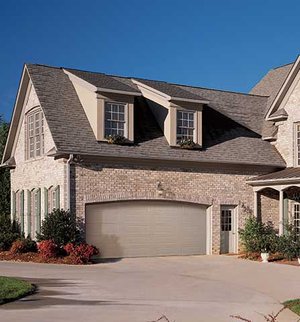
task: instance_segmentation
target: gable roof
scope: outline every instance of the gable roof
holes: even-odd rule
[[[37,94],[56,147],[57,153],[69,153],[110,157],[118,157],[144,159],[170,160],[200,162],[210,162],[240,164],[263,165],[277,167],[285,167],[285,163],[275,148],[267,142],[263,141],[258,133],[260,128],[256,125],[259,111],[264,108],[267,98],[250,95],[178,85],[163,82],[163,91],[168,86],[169,90],[177,90],[181,93],[186,92],[210,100],[209,106],[205,106],[203,113],[204,123],[204,145],[202,150],[186,150],[170,147],[159,127],[151,111],[142,97],[136,98],[135,107],[135,118],[136,122],[135,135],[135,144],[131,146],[110,145],[105,142],[98,142],[95,137],[72,83],[62,68],[39,65],[26,65],[29,75]],[[119,83],[130,87],[131,78],[115,76],[108,76]],[[104,83],[108,84],[107,77],[98,77],[104,79]],[[156,81],[156,86],[160,86],[162,82]]]
[[[254,86],[250,92],[250,94],[260,95],[264,96],[268,96],[268,101],[267,101],[265,113],[269,110],[270,107],[281,88],[292,68],[294,63],[292,63],[272,69]]]

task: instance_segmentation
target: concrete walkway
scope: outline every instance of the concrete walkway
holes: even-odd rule
[[[192,256],[188,257],[174,257],[127,259],[109,263],[81,267],[75,266],[0,262],[0,275],[22,277],[38,285],[40,290],[37,294],[16,302],[0,306],[0,322],[58,322],[62,321],[107,322],[141,322],[154,321],[165,314],[171,322],[228,321],[239,321],[230,317],[230,315],[240,315],[253,321],[265,321],[261,314],[275,313],[281,308],[280,301],[300,297],[300,268],[286,265],[257,263],[226,256]],[[297,322],[297,317],[286,309],[281,313],[279,321]]]

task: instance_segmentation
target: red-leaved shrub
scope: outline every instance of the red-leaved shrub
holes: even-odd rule
[[[15,241],[14,241],[10,249],[10,252],[14,254],[26,253],[25,252],[26,246],[24,242],[25,241],[23,241],[19,239]]]
[[[13,243],[10,249],[10,252],[13,254],[19,254],[31,252],[37,252],[37,246],[35,241],[31,240],[31,238],[28,238],[24,239],[19,239],[14,242]]]
[[[52,258],[56,257],[58,252],[58,248],[56,244],[51,240],[44,240],[38,243],[38,251],[43,258]]]
[[[100,254],[97,248],[91,245],[84,243],[82,243],[78,245],[72,243],[68,243],[64,248],[68,255],[73,258],[75,263],[80,264],[84,264],[89,262],[92,256]]]

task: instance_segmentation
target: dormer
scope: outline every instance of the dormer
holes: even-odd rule
[[[192,140],[198,147],[202,147],[202,115],[203,105],[209,103],[208,101],[194,94],[184,90],[178,86],[166,83],[139,79],[132,79],[132,82],[137,86],[139,90],[146,99],[152,111],[170,146],[179,146],[179,141],[188,139]]]
[[[106,141],[109,136],[119,135],[124,137],[130,142],[134,142],[134,98],[141,95],[137,88],[129,81],[120,79],[118,81],[115,77],[102,74],[69,69],[64,71],[69,77],[73,84],[93,131],[97,141]]]

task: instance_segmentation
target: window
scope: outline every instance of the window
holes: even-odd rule
[[[32,197],[33,197],[32,204],[32,223],[31,221],[32,228],[33,238],[35,238],[35,234],[38,233],[40,233],[41,225],[41,189],[37,189],[33,192]]]
[[[189,111],[184,111],[178,110],[177,113],[177,143],[181,141],[182,140],[194,140],[194,114],[196,113]]]
[[[40,109],[33,112],[31,112],[27,117],[27,159],[38,157],[43,155],[44,153],[44,117],[42,112]]]
[[[225,210],[225,209],[221,211],[221,231],[231,231],[232,229],[232,210],[229,209]]]
[[[55,186],[57,187],[53,187],[49,188],[48,193],[48,212],[50,213],[55,209],[59,209],[60,207],[60,186]]]
[[[125,109],[126,105],[124,104],[114,103],[110,103],[106,102],[105,105],[105,138],[111,135],[116,135],[125,136]]]
[[[293,221],[297,234],[300,235],[300,203],[295,203],[294,206],[293,217]]]

